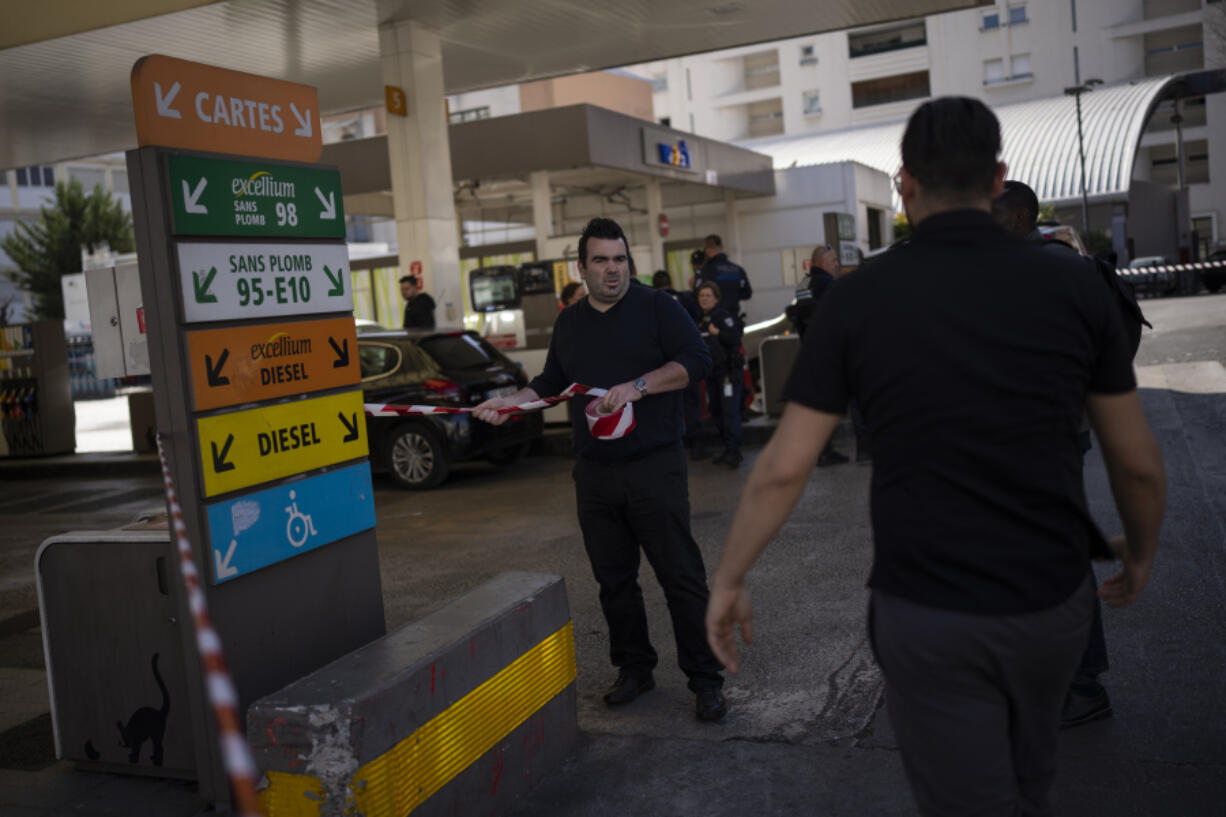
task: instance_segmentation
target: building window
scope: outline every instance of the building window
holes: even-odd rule
[[[781,98],[773,98],[753,103],[747,104],[748,138],[760,138],[783,134],[783,110]]]
[[[54,187],[55,183],[54,176],[54,169],[50,166],[33,166],[28,168],[17,168],[16,173],[18,186],[40,187],[38,186]]]
[[[1027,24],[1028,20],[1025,4],[1011,5],[1008,10],[1009,16],[1009,24],[1012,26]]]
[[[1158,76],[1189,71],[1201,70],[1205,67],[1204,60],[1203,34],[1201,25],[1197,24],[1178,28],[1153,32],[1143,35],[1143,45],[1145,52],[1146,76]]]
[[[807,91],[802,94],[804,116],[810,116],[822,114],[819,91]]]
[[[490,110],[489,106],[481,106],[474,108],[452,112],[449,119],[450,123],[454,124],[482,120],[490,118]]]
[[[926,45],[926,27],[924,19],[900,25],[849,34],[849,57],[855,58]]]
[[[984,60],[984,76],[983,81],[984,85],[990,85],[1002,82],[1005,80],[1003,59]]]
[[[743,63],[744,88],[748,90],[778,86],[780,82],[780,72],[778,54],[777,49],[744,56]]]
[[[800,58],[799,63],[801,66],[812,65],[816,65],[818,61],[815,51],[815,45],[803,45],[800,49]]]
[[[1029,78],[1033,76],[1031,69],[1030,54],[1021,54],[1011,56],[1011,79],[1018,79]]]
[[[667,127],[671,127],[671,117],[662,117],[658,120],[660,125]]]
[[[995,30],[1000,27],[1000,18],[999,11],[995,10],[983,12],[981,20],[981,31]]]
[[[930,95],[929,71],[922,71],[852,83],[853,108],[861,108],[926,97]]]
[[[668,78],[666,74],[652,76],[651,83],[653,92],[663,92],[668,90]]]

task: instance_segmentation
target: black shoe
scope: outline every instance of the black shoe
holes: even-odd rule
[[[725,448],[720,454],[711,460],[712,464],[721,465],[726,464],[731,453],[731,449]]]
[[[706,722],[714,722],[722,720],[726,714],[728,709],[727,703],[719,688],[704,688],[697,691],[696,696],[696,716],[698,720]]]
[[[817,467],[825,467],[842,464],[849,462],[849,457],[832,449],[823,452],[819,457],[817,463]]]
[[[722,457],[721,463],[732,469],[737,469],[743,460],[743,456],[739,450],[733,449],[729,449]]]
[[[655,688],[653,676],[649,673],[645,675],[633,674],[622,669],[614,683],[604,695],[603,699],[607,705],[612,707],[626,704],[631,702],[641,695]]]
[[[1080,685],[1069,689],[1062,710],[1060,724],[1060,729],[1067,729],[1110,717],[1113,713],[1112,707],[1107,691],[1096,682],[1092,685]]]

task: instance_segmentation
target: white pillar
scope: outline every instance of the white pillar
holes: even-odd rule
[[[723,238],[724,248],[730,259],[739,262],[741,247],[739,228],[739,222],[736,210],[736,197],[733,190],[725,190],[725,202],[726,234]]]
[[[5,170],[5,177],[6,183],[9,189],[12,205],[12,209],[16,211],[20,210],[20,202],[16,174],[16,169]]]
[[[389,158],[401,274],[420,273],[424,288],[437,302],[436,318],[441,325],[458,325],[462,319],[463,297],[459,260],[457,232],[440,41],[436,33],[414,22],[385,23],[379,30],[383,82],[404,90],[408,116],[387,115]]]
[[[659,229],[659,217],[662,211],[662,193],[660,184],[657,179],[651,179],[646,183],[645,192],[648,224],[649,242],[651,253],[650,259],[652,272],[666,268],[663,246],[663,241]]]
[[[535,171],[530,174],[530,179],[532,190],[532,205],[536,244],[535,255],[535,260],[540,261],[547,259],[546,248],[546,241],[553,233],[551,195],[548,171]]]

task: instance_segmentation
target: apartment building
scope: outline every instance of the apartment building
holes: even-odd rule
[[[636,65],[625,69],[653,82],[655,115],[660,122],[712,138],[756,145],[762,140],[864,128],[905,119],[920,100],[939,95],[973,95],[996,107],[1061,96],[1066,88],[1099,79],[1107,86],[1226,65],[1226,3],[1221,0],[1000,0],[989,6],[855,30],[826,33]],[[1193,225],[1203,249],[1226,238],[1226,149],[1211,150],[1210,132],[1226,133],[1226,93],[1185,99],[1180,104],[1184,173]],[[1172,186],[1178,178],[1177,145],[1172,102],[1159,106],[1145,131],[1132,178]]]

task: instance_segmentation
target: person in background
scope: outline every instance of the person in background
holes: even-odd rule
[[[404,329],[435,329],[435,302],[429,294],[421,291],[419,279],[411,274],[399,278],[400,290],[405,302],[403,325]]]
[[[1110,542],[1123,567],[1096,594],[1111,606],[1129,606],[1142,594],[1150,576],[1165,508],[1165,474],[1160,450],[1145,418],[1119,316],[1079,258],[1060,258],[999,228],[990,211],[1004,181],[999,120],[974,98],[944,97],[920,104],[905,127],[896,185],[915,236],[832,286],[816,313],[787,387],[787,406],[775,432],[755,464],[734,517],[712,585],[707,620],[709,639],[719,659],[734,673],[740,665],[734,630],[751,640],[753,611],[744,577],[802,496],[818,453],[841,419],[850,397],[859,399],[875,440],[870,502],[874,544],[868,632],[885,680],[886,708],[920,815],[1004,815],[1050,817],[1061,706],[1088,639],[1095,591],[1089,576],[1090,553],[1108,543],[1087,508],[1077,428],[1087,408],[1099,441],[1124,535]]]
[[[1065,698],[1061,716],[1061,728],[1070,728],[1112,716],[1113,710],[1108,693],[1099,680],[1100,675],[1110,668],[1104,630],[1101,601],[1095,598],[1089,639]],[[1079,259],[1077,251],[1063,242],[1046,239],[1037,226],[1039,202],[1032,188],[1020,181],[1006,180],[1001,194],[993,201],[992,212],[998,224],[1015,237],[1042,246],[1044,252],[1063,258]],[[1134,356],[1140,340],[1141,326],[1146,324],[1134,297],[1130,300],[1124,293],[1124,289],[1117,286],[1103,289],[1101,294],[1114,308],[1120,309],[1130,353]],[[1084,259],[1085,274],[1091,278],[1101,276],[1103,263],[1110,263],[1110,278],[1115,279],[1114,266],[1108,260]],[[1080,446],[1084,453],[1092,446],[1088,421],[1084,420],[1079,432]],[[1096,579],[1091,571],[1091,582]]]
[[[707,259],[705,252],[701,249],[695,249],[691,254],[690,258],[691,270],[691,275],[687,284],[687,289],[692,292],[696,289],[698,282],[698,276]]]
[[[841,268],[837,253],[828,245],[818,245],[812,251],[810,260],[809,273],[801,286],[797,288],[794,303],[788,307],[787,313],[803,343],[815,310],[830,287],[841,274]],[[835,450],[832,438],[826,444],[817,461],[818,468],[848,463],[849,457]]]
[[[582,282],[572,282],[566,284],[561,292],[560,299],[561,308],[565,308],[577,302],[586,295],[586,291]]]
[[[719,289],[714,283],[704,282],[697,290],[698,305],[702,311],[698,326],[711,353],[712,369],[705,381],[709,412],[719,432],[725,450],[711,461],[736,469],[744,459],[741,450],[741,415],[740,410],[743,382],[740,348],[742,333],[740,323],[719,304]]]
[[[672,286],[671,275],[665,270],[657,270],[653,276],[653,287],[666,293],[680,304],[696,323],[701,314],[693,294],[687,292],[683,293],[675,290]]]
[[[724,250],[721,237],[715,233],[706,237],[704,241],[704,251],[706,261],[696,277],[696,286],[706,282],[714,283],[720,291],[719,306],[724,309],[740,323],[744,321],[741,315],[741,302],[752,297],[753,291],[747,275],[743,268],[729,260]]]

